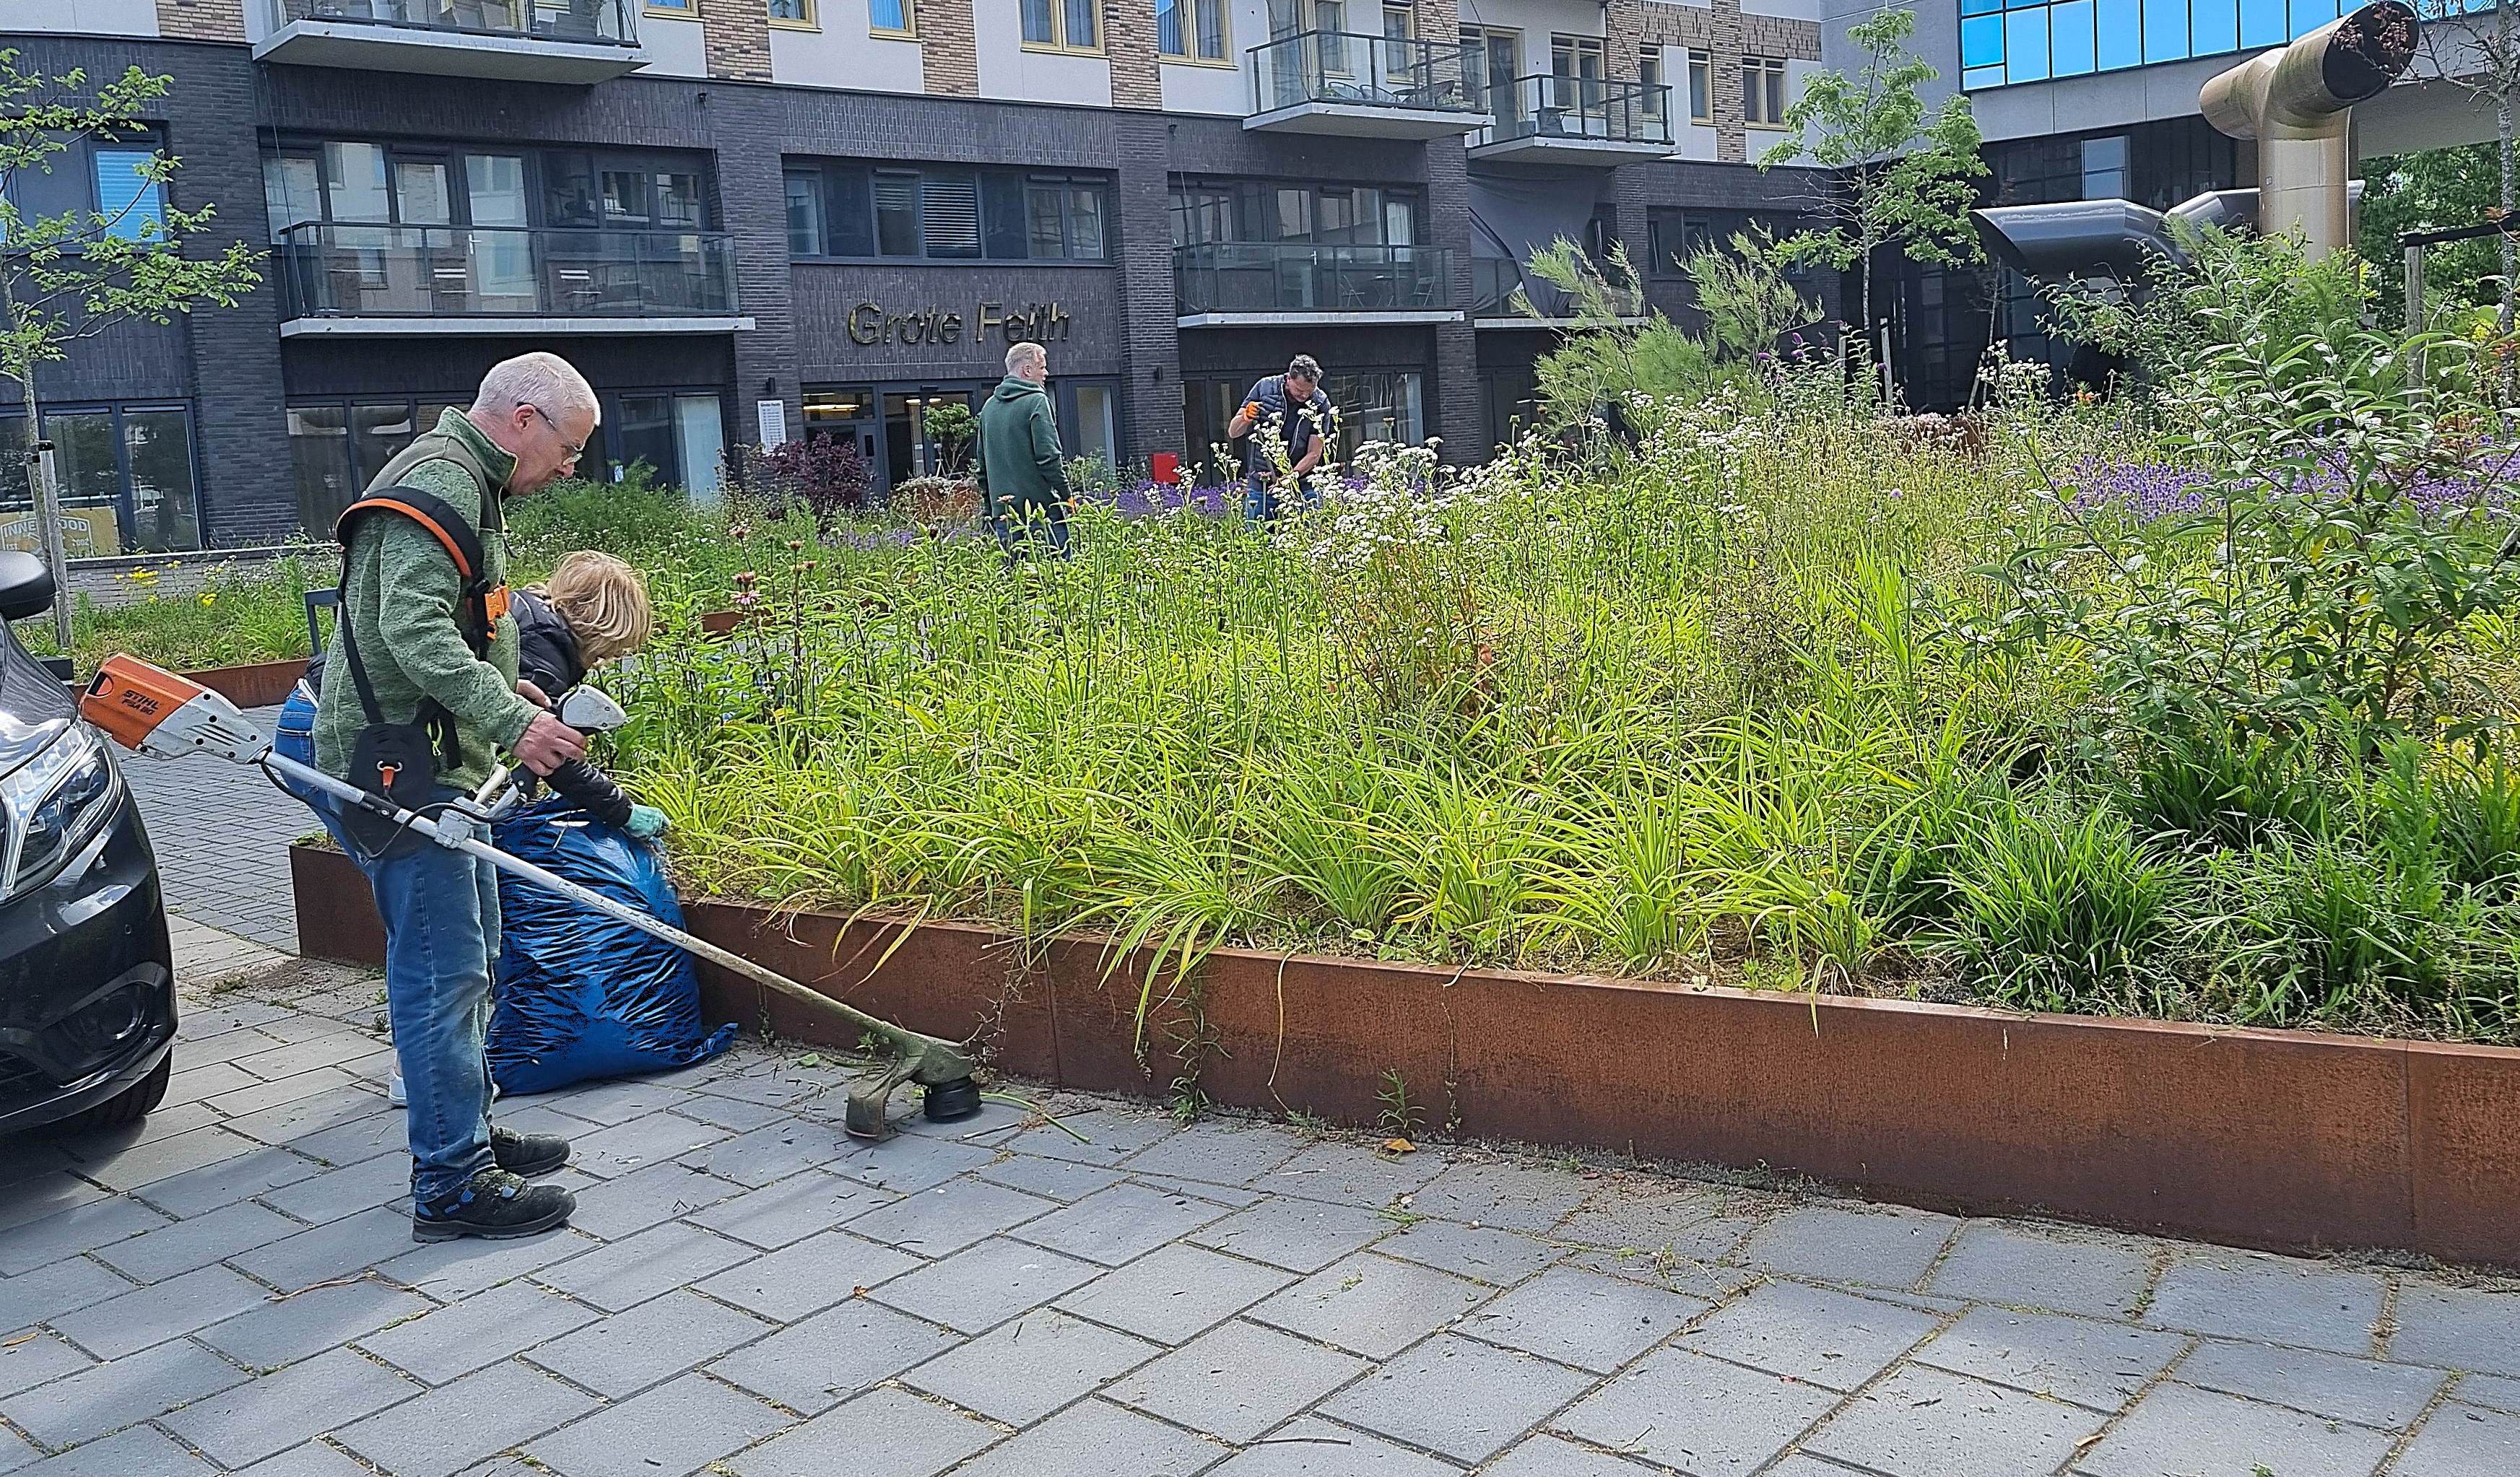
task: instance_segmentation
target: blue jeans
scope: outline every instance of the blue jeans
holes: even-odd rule
[[[472,1176],[495,1165],[489,1136],[490,1080],[485,1055],[485,1034],[491,1010],[491,968],[501,928],[496,874],[490,864],[425,838],[406,855],[372,861],[350,838],[333,797],[292,786],[369,879],[385,932],[387,1011],[408,1101],[407,1124],[415,1201],[425,1205],[460,1190]],[[292,732],[291,710],[285,707],[274,743],[277,751],[311,762],[311,729]],[[458,792],[441,785],[434,798],[453,799]]]
[[[276,723],[273,740],[274,750],[281,755],[311,767],[314,763],[313,728],[317,706],[301,683],[294,687]],[[298,783],[283,779],[278,782],[285,791],[319,811],[329,802],[320,792]]]
[[[1282,510],[1279,480],[1255,473],[1246,475],[1244,487],[1244,516],[1251,522],[1275,522]],[[1283,499],[1282,503],[1297,507],[1310,506],[1309,493],[1299,490],[1291,498]]]
[[[1002,505],[991,520],[1003,549],[1010,559],[1025,558],[1042,548],[1056,558],[1068,558],[1070,549],[1065,506],[1055,501],[1046,505],[1029,505],[1012,502]]]

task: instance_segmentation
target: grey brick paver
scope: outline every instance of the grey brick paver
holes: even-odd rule
[[[1933,1316],[1888,1303],[1791,1282],[1774,1282],[1755,1289],[1712,1315],[1680,1341],[1694,1351],[1798,1378],[1830,1389],[1850,1392],[1869,1380],[1935,1328]]]
[[[2022,1472],[2050,1472],[2078,1451],[2086,1438],[2099,1431],[2106,1417],[2100,1413],[1935,1369],[1911,1366],[1865,1391],[1804,1442],[1808,1450],[1894,1477],[2015,1477]]]
[[[790,1424],[794,1418],[752,1397],[698,1375],[688,1375],[577,1421],[530,1446],[525,1453],[557,1477],[681,1477]]]
[[[2368,1353],[2386,1290],[2385,1280],[2373,1274],[2344,1271],[2294,1259],[2232,1253],[2210,1253],[2182,1259],[2164,1272],[2145,1321],[2164,1326],[2230,1337],[2257,1339],[2356,1355]]]
[[[53,1263],[35,1272],[0,1280],[0,1330],[15,1331],[132,1290],[134,1284],[90,1258],[74,1257]]]
[[[303,1224],[252,1202],[245,1201],[193,1217],[99,1250],[96,1258],[137,1281],[149,1284],[206,1267],[236,1253],[291,1235],[303,1229]]]
[[[1513,1283],[1563,1258],[1564,1250],[1533,1235],[1492,1229],[1475,1229],[1443,1221],[1425,1221],[1412,1225],[1375,1244],[1374,1251],[1501,1286]]]
[[[1224,1445],[1098,1399],[1089,1398],[990,1450],[955,1471],[954,1477],[1196,1477],[1230,1455]]]
[[[2096,1318],[2127,1318],[2152,1277],[2149,1256],[2141,1245],[2125,1239],[2012,1227],[1995,1223],[1967,1225],[1933,1275],[1929,1291],[1998,1305],[2046,1309]]]
[[[1543,1434],[1528,1439],[1483,1470],[1485,1477],[1637,1477],[1642,1469],[1635,1464],[1556,1436]]]
[[[2174,1376],[2182,1383],[2262,1400],[2318,1415],[2387,1430],[2406,1430],[2449,1379],[2441,1370],[2383,1363],[2312,1351],[2208,1340],[2180,1364]]]
[[[512,1282],[356,1340],[358,1346],[431,1384],[444,1384],[596,1320],[602,1314],[531,1283]]]
[[[1550,1271],[1462,1319],[1461,1332],[1599,1373],[1612,1371],[1670,1335],[1710,1306],[1704,1301],[1582,1271],[1562,1268]]]
[[[1457,1163],[1411,1196],[1409,1204],[1418,1214],[1455,1221],[1533,1231],[1548,1231],[1574,1211],[1597,1186],[1574,1171],[1515,1162]]]
[[[1014,1232],[1021,1239],[1105,1266],[1118,1266],[1165,1244],[1229,1213],[1223,1206],[1139,1185],[1123,1184],[1094,1194],[1027,1224]]]
[[[850,1300],[716,1361],[706,1371],[789,1408],[811,1413],[821,1412],[957,1344],[956,1336],[925,1321],[860,1300]]]
[[[1018,1427],[1037,1421],[1163,1353],[1159,1346],[1047,1310],[1035,1310],[901,1375],[903,1384],[944,1397],[968,1410]]]
[[[810,1170],[772,1185],[735,1194],[687,1217],[693,1224],[765,1249],[776,1249],[851,1221],[897,1198],[892,1192],[821,1170]],[[580,1196],[581,1207],[606,1188],[633,1183],[644,1176],[678,1172],[679,1168],[645,1171]]]
[[[1282,1333],[1238,1320],[1221,1325],[1126,1378],[1107,1391],[1111,1399],[1231,1442],[1249,1442],[1326,1396],[1369,1366],[1365,1362]]]
[[[401,1477],[450,1477],[475,1461],[539,1437],[593,1408],[598,1401],[547,1374],[512,1361],[489,1366],[339,1430],[338,1444]]]
[[[2189,1340],[2178,1334],[2058,1316],[1975,1308],[1914,1354],[1919,1362],[2103,1410],[2118,1410],[2185,1350]]]
[[[1191,1233],[1191,1242],[1309,1275],[1397,1230],[1399,1223],[1351,1206],[1273,1198]]]
[[[1423,1150],[1398,1156],[1379,1151],[1371,1145],[1343,1141],[1327,1141],[1311,1144],[1251,1186],[1272,1193],[1336,1201],[1372,1209],[1383,1207],[1432,1182],[1450,1166],[1450,1158],[1440,1152]]]
[[[296,1183],[323,1172],[323,1166],[289,1149],[254,1145],[245,1154],[146,1184],[134,1191],[140,1199],[166,1214],[179,1217],[192,1216]]]
[[[381,1205],[230,1258],[228,1264],[288,1293],[376,1267],[412,1247],[410,1216]]]
[[[1363,1252],[1330,1266],[1248,1310],[1244,1317],[1371,1358],[1386,1360],[1427,1334],[1462,1318],[1495,1295],[1494,1289],[1432,1269]]]
[[[870,1152],[869,1145],[849,1138],[836,1126],[791,1116],[728,1138],[724,1129],[710,1128],[719,1141],[681,1156],[681,1162],[732,1182],[753,1187],[769,1185],[800,1170],[819,1167]]]
[[[681,1223],[667,1224],[576,1255],[539,1274],[537,1280],[608,1312],[621,1312],[681,1285],[698,1281],[759,1256],[756,1249]]]
[[[780,1322],[791,1322],[853,1296],[858,1289],[878,1285],[923,1265],[919,1258],[841,1231],[831,1231],[751,1259],[696,1284],[701,1292]]]
[[[855,1233],[931,1259],[940,1258],[1058,1209],[1057,1203],[979,1180],[957,1178],[853,1219],[849,1225]]]
[[[112,1189],[133,1189],[160,1180],[211,1166],[248,1153],[260,1147],[254,1141],[215,1123],[126,1148],[105,1149],[91,1157],[82,1154],[79,1172]]]
[[[92,1366],[100,1362],[51,1332],[43,1332],[0,1344],[0,1399]]]
[[[2520,1380],[2482,1374],[2470,1374],[2460,1377],[2452,1393],[2454,1399],[2464,1403],[2520,1415]]]
[[[2520,1376],[2520,1293],[2415,1284],[2403,1288],[2394,1312],[2397,1328],[2388,1352],[2393,1360]]]
[[[1120,1182],[1125,1176],[1117,1169],[1019,1155],[980,1167],[973,1173],[989,1182],[1063,1203],[1073,1203]]]
[[[1204,1124],[1188,1128],[1157,1142],[1124,1161],[1129,1172],[1231,1186],[1250,1186],[1284,1164],[1304,1145],[1293,1135],[1268,1126]]]
[[[348,1350],[336,1349],[172,1412],[162,1421],[170,1430],[229,1467],[245,1466],[422,1393],[426,1388]]]
[[[139,1354],[96,1365],[0,1401],[0,1412],[40,1443],[56,1449],[90,1440],[246,1381],[247,1374],[219,1357],[185,1340],[165,1342]]]
[[[533,1348],[524,1358],[580,1385],[617,1399],[670,1378],[777,1330],[773,1323],[679,1289]]]
[[[1107,1274],[1057,1302],[1058,1308],[1168,1344],[1180,1344],[1295,1280],[1294,1275],[1186,1244],[1164,1247],[1126,1267]]]
[[[1751,1237],[1739,1253],[1751,1265],[1833,1281],[1858,1282],[1887,1288],[1908,1288],[1923,1276],[1960,1223],[1954,1218],[1896,1208],[1855,1208],[1815,1204],[1780,1214]]]
[[[740,1477],[829,1477],[844,1471],[851,1477],[929,1477],[999,1439],[996,1429],[902,1391],[879,1388],[726,1462]]]
[[[2152,1391],[2072,1468],[2090,1477],[2256,1477],[2256,1467],[2267,1467],[2284,1477],[2369,1477],[2393,1443],[2388,1434],[2329,1422],[2279,1408],[2169,1383]]]
[[[99,1303],[52,1320],[56,1329],[100,1358],[113,1360],[269,1303],[270,1290],[222,1266],[211,1266]]]
[[[131,1199],[118,1196],[71,1206],[0,1231],[0,1277],[15,1278],[68,1257],[94,1250],[168,1225],[169,1219]]]
[[[1322,1420],[1310,1418],[1296,1421],[1268,1438],[1266,1443],[1243,1451],[1213,1470],[1216,1477],[1457,1477],[1459,1468],[1428,1456]]]
[[[429,1301],[379,1277],[369,1276],[342,1285],[320,1286],[249,1311],[198,1331],[194,1337],[239,1363],[259,1368],[280,1365],[362,1337],[399,1321],[424,1316],[434,1307]]]
[[[1839,1402],[1836,1395],[1791,1378],[1736,1365],[1681,1349],[1662,1349],[1583,1401],[1555,1422],[1557,1428],[1602,1446],[1631,1453],[1700,1477],[1744,1477],[1771,1459]]]
[[[23,1477],[206,1477],[218,1470],[208,1460],[187,1452],[163,1433],[148,1427],[136,1427],[112,1437],[85,1445],[48,1459],[15,1469]],[[6,1457],[0,1457],[0,1468],[7,1465]]]
[[[1324,1404],[1323,1412],[1345,1423],[1380,1433],[1465,1463],[1483,1462],[1597,1383],[1598,1376],[1518,1352],[1503,1350],[1450,1334],[1428,1338]]]
[[[999,1237],[883,1283],[871,1294],[877,1301],[967,1333],[977,1333],[1092,1281],[1101,1270],[1090,1264],[1021,1242]]]
[[[2390,1470],[2392,1477],[2506,1477],[2520,1470],[2520,1417],[2451,1403],[2434,1411]]]
[[[393,1203],[409,1195],[413,1163],[407,1151],[397,1149],[374,1155],[316,1175],[263,1195],[264,1202],[309,1224],[327,1224],[361,1211]]]
[[[689,1218],[707,1226],[697,1214],[742,1193],[742,1186],[694,1170],[680,1163],[661,1163],[611,1180],[592,1181],[576,1189],[577,1203],[569,1223],[573,1229],[606,1240],[620,1239],[666,1221]],[[502,1115],[503,1126],[515,1127],[515,1115]]]
[[[369,1469],[333,1447],[319,1443],[310,1443],[266,1459],[245,1470],[243,1477],[374,1477]]]

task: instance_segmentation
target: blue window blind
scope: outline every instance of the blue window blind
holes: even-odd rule
[[[92,153],[100,213],[108,223],[108,234],[126,240],[141,240],[162,228],[162,193],[159,185],[140,172],[153,157],[152,151],[99,146]]]

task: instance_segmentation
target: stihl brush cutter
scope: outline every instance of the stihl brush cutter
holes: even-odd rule
[[[518,801],[518,791],[506,768],[496,769],[478,792],[469,797],[410,810],[284,755],[224,695],[143,661],[120,654],[109,659],[88,686],[79,705],[82,717],[118,744],[141,755],[168,760],[197,752],[261,768],[267,775],[316,789],[445,847],[469,853],[518,878],[552,889],[596,912],[652,935],[886,1043],[895,1056],[888,1070],[854,1087],[847,1099],[845,1128],[855,1137],[886,1137],[885,1104],[893,1089],[910,1080],[924,1088],[924,1113],[933,1121],[956,1121],[979,1112],[981,1098],[969,1057],[955,1044],[901,1028],[801,985],[760,964],[474,838],[472,823],[491,821]],[[624,717],[616,703],[590,689],[580,689],[562,708],[562,720],[594,730],[617,726]]]

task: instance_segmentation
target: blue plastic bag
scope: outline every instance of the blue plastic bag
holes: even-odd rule
[[[504,1094],[547,1092],[575,1082],[689,1066],[726,1051],[739,1027],[733,1022],[703,1034],[696,973],[689,953],[504,871],[499,875],[502,938],[487,1053],[492,1077]],[[501,849],[678,927],[683,919],[664,867],[651,848],[554,797],[512,813],[494,824],[494,840]]]

